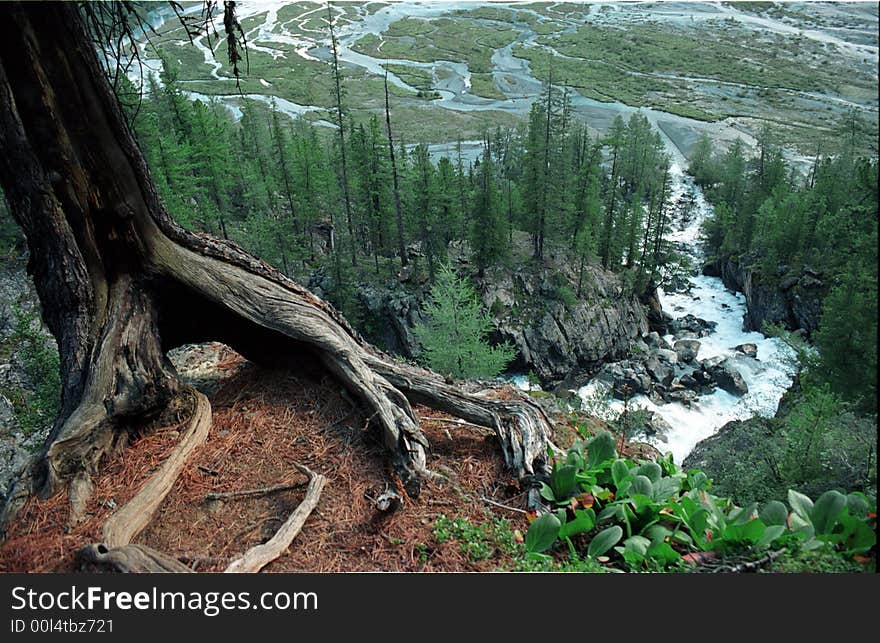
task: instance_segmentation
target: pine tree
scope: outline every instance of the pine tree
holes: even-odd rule
[[[462,379],[495,377],[502,372],[515,355],[514,349],[508,344],[492,347],[486,340],[494,328],[489,315],[483,310],[478,297],[469,280],[458,278],[448,266],[443,265],[439,268],[436,281],[431,291],[431,301],[423,308],[429,323],[415,328],[415,333],[422,346],[423,361],[433,370],[444,375]]]

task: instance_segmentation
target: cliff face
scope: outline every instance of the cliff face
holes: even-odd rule
[[[492,342],[509,342],[515,346],[518,356],[509,369],[514,372],[533,371],[547,387],[566,380],[573,382],[596,370],[604,363],[626,358],[632,344],[647,334],[649,329],[645,308],[634,295],[627,294],[619,276],[589,265],[585,268],[578,297],[578,266],[571,265],[564,253],[548,251],[543,263],[537,264],[528,258],[527,248],[514,248],[523,251],[523,259],[509,266],[490,268],[474,282],[486,308],[496,322]],[[421,307],[429,295],[428,286],[408,280],[404,282],[394,281],[378,285],[365,283],[359,285],[357,295],[360,306],[366,312],[362,332],[382,348],[407,358],[418,358],[419,345],[412,330],[425,320]],[[453,244],[449,252],[451,263],[460,275],[473,277],[477,270],[468,260],[469,252],[465,246]],[[324,289],[320,280],[313,278],[309,285],[320,295]]]
[[[744,330],[761,331],[764,322],[780,324],[789,330],[802,329],[808,337],[818,328],[822,310],[822,301],[828,290],[819,273],[806,266],[795,268],[780,265],[775,275],[762,274],[755,268],[755,257],[746,255],[739,258],[727,256],[716,259],[704,265],[703,274],[722,278],[726,287],[743,293],[746,299],[747,313],[744,319]]]
[[[512,369],[531,370],[546,384],[564,381],[576,382],[578,374],[595,371],[605,362],[620,360],[628,356],[632,343],[649,333],[646,311],[635,295],[626,293],[620,277],[593,267],[586,268],[581,283],[581,294],[577,296],[578,275],[576,270],[557,256],[544,266],[521,264],[507,270],[497,269],[487,274],[480,286],[483,301],[495,315],[497,323],[496,339],[512,343],[518,349],[518,358]]]

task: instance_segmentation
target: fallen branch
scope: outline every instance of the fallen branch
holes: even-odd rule
[[[259,488],[228,492],[214,492],[208,493],[205,497],[205,501],[227,500],[245,498],[265,495],[269,495],[273,493],[300,488],[306,485],[305,481],[296,483],[277,485],[270,487]]]
[[[316,506],[326,481],[326,477],[312,471],[303,465],[295,463],[296,468],[309,477],[309,481],[305,498],[271,539],[267,542],[249,549],[243,556],[232,563],[225,569],[223,573],[256,573],[268,564],[278,558],[288,547],[301,530],[306,520]]]
[[[497,502],[485,496],[481,496],[481,499],[485,502],[494,506],[508,510],[524,514],[527,514],[528,512],[524,510]]]
[[[107,520],[103,528],[103,544],[109,549],[118,548],[127,545],[145,528],[164,499],[170,491],[192,452],[206,440],[211,424],[211,407],[206,397],[194,389],[190,389],[194,399],[192,416],[177,445],[160,468],[134,497]]]

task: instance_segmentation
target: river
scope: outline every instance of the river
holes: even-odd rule
[[[677,318],[690,314],[717,324],[713,332],[701,339],[697,359],[701,360],[717,356],[732,357],[750,392],[739,398],[719,388],[709,395],[700,396],[689,408],[678,402],[657,405],[642,394],[630,400],[630,408],[642,408],[655,412],[671,426],[671,431],[652,442],[662,452],[671,452],[676,462],[680,464],[698,442],[710,436],[729,421],[746,419],[757,415],[769,417],[775,413],[779,400],[792,381],[793,369],[793,352],[778,339],[743,330],[743,317],[746,311],[745,297],[726,288],[719,278],[695,274],[689,277],[689,287],[680,292],[659,292],[662,309]],[[699,267],[704,259],[700,244],[700,225],[713,211],[701,190],[674,160],[671,169],[672,186],[670,203],[682,202],[693,203],[683,225],[680,217],[669,239],[678,243],[678,247],[688,254],[695,266]],[[579,396],[587,403],[607,395],[609,387],[595,380],[578,390]],[[747,357],[733,349],[744,342],[757,345],[757,359]],[[623,411],[623,402],[613,400],[609,403],[616,412]],[[670,335],[664,338],[672,345],[674,338]]]
[[[719,389],[688,407],[678,403],[657,405],[644,397],[632,398],[631,403],[656,412],[673,428],[656,446],[680,463],[699,441],[711,435],[727,421],[774,413],[780,398],[791,382],[790,356],[787,348],[778,340],[742,330],[745,301],[742,295],[727,290],[720,279],[694,274],[686,292],[660,292],[661,306],[675,317],[691,314],[718,324],[713,333],[702,339],[698,357],[731,356],[749,388],[749,393],[739,398]],[[526,22],[514,23],[520,33],[515,42],[496,50],[491,58],[495,82],[506,98],[488,99],[470,94],[470,72],[465,63],[450,61],[419,62],[375,58],[353,50],[354,44],[365,34],[381,35],[394,21],[407,16],[431,17],[453,10],[480,7],[483,2],[433,3],[400,2],[369,11],[369,5],[357,6],[357,19],[338,27],[339,60],[382,76],[388,63],[433,71],[440,98],[431,102],[434,108],[462,111],[503,111],[526,117],[543,84],[533,76],[528,61],[513,56],[514,45],[533,46],[537,35]],[[661,134],[671,161],[672,203],[683,197],[694,203],[692,215],[671,236],[699,267],[702,258],[699,243],[699,225],[713,210],[700,190],[685,173],[688,152],[703,132],[722,145],[738,138],[753,147],[755,140],[726,121],[707,123],[651,109],[638,109],[621,103],[595,101],[572,91],[572,108],[577,117],[597,131],[605,131],[616,116],[626,117],[639,110]],[[293,33],[284,25],[301,24],[317,9],[304,9],[302,14],[284,24],[278,22],[277,10],[287,2],[239,2],[239,19],[265,14],[264,22],[249,30],[250,47],[271,52],[273,42],[293,46],[295,53],[305,59],[328,59],[326,36],[320,33],[311,34],[300,29]],[[701,19],[723,12],[747,23],[762,19],[716,5],[689,5],[685,3],[662,3],[657,9],[659,18],[668,20]],[[280,110],[295,117],[318,108],[277,99]],[[738,355],[732,348],[745,342],[758,345],[757,360]],[[239,96],[232,94],[216,97],[240,118]],[[603,385],[592,382],[578,392],[585,402],[593,398]],[[436,144],[430,147],[435,156],[444,153],[455,159],[455,144]],[[479,152],[479,142],[465,142],[463,155],[472,160]],[[394,73],[387,74],[390,82],[399,87],[415,90]],[[508,8],[548,19],[528,8],[512,4]],[[602,15],[601,4],[590,9],[590,19]],[[209,59],[210,50],[197,38],[195,43]],[[221,65],[211,59],[212,75],[216,77]],[[767,27],[789,30],[789,25],[767,23]],[[208,101],[208,96],[191,93],[191,97]],[[807,37],[824,37],[820,32],[808,32]],[[250,95],[258,100],[269,101],[268,96]],[[613,12],[628,10],[613,4]],[[611,401],[612,407],[620,409],[622,404]],[[573,29],[579,22],[570,20]]]

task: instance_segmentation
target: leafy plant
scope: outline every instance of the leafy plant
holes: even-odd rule
[[[688,554],[710,551],[725,553],[762,550],[772,547],[791,547],[809,550],[826,548],[848,557],[868,553],[875,543],[873,503],[863,494],[827,491],[814,502],[807,496],[790,489],[787,504],[774,499],[759,508],[758,502],[738,506],[730,499],[710,494],[711,480],[700,470],[681,471],[669,455],[654,462],[638,462],[617,456],[614,437],[606,431],[585,442],[579,442],[554,463],[548,483],[543,485],[541,495],[555,509],[533,520],[525,539],[527,551],[536,559],[549,559],[548,553],[558,542],[565,542],[573,559],[584,553],[588,558],[605,558],[613,551],[630,570],[663,569],[681,564]]]

